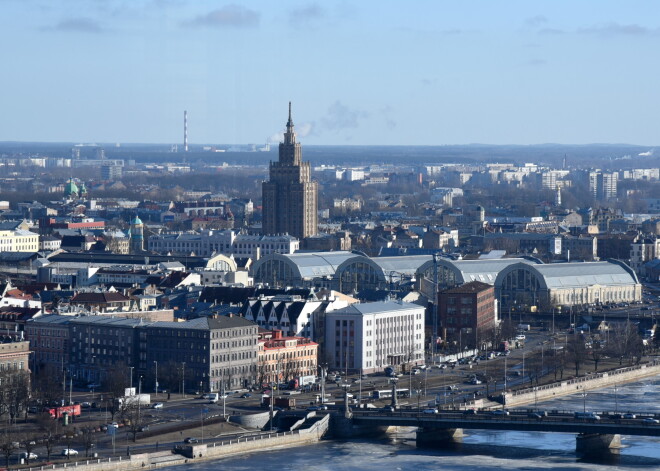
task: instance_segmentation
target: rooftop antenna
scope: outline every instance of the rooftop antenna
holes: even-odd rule
[[[184,110],[184,139],[183,144],[184,148],[184,152],[188,152],[188,138],[187,119],[187,111]]]

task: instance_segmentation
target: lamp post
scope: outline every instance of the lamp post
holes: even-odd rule
[[[132,390],[133,378],[133,371],[134,367],[133,366],[129,366],[130,374],[130,386],[129,386]]]
[[[182,387],[181,387],[183,398],[185,398],[186,397],[185,392],[185,368],[186,362],[182,362]]]
[[[158,364],[157,360],[154,360],[155,366],[155,393],[157,396],[158,392]]]

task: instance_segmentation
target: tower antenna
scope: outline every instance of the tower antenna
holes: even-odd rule
[[[183,140],[184,152],[188,152],[188,137],[187,116],[187,111],[184,110],[184,138]]]

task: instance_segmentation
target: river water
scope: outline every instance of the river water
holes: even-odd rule
[[[575,455],[575,434],[467,431],[463,443],[454,449],[419,449],[415,447],[414,432],[402,432],[380,440],[326,441],[311,446],[269,451],[196,464],[188,467],[192,471],[241,470],[316,470],[320,471],[357,470],[369,471],[412,470],[416,471],[437,470],[459,471],[512,470],[557,470],[561,471],[596,470],[616,471],[623,470],[660,469],[660,438],[623,436],[620,454],[598,462],[582,460]],[[607,410],[660,413],[660,376],[639,382],[587,392],[586,396],[570,396],[538,404],[539,408],[547,409],[600,411]]]

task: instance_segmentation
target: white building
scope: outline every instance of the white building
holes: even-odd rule
[[[275,253],[286,254],[291,254],[299,250],[299,239],[288,235],[271,236],[251,235],[239,233],[232,230],[218,231],[207,230],[199,232],[171,233],[150,236],[148,240],[148,250],[160,253],[193,253],[197,256],[208,257],[214,254],[234,255],[236,257],[259,257]]]
[[[325,332],[325,355],[331,369],[358,371],[361,370],[365,373],[383,372],[384,367],[404,365],[408,366],[424,364],[424,307],[414,304],[390,301],[373,303],[353,304],[345,308],[326,313]]]

